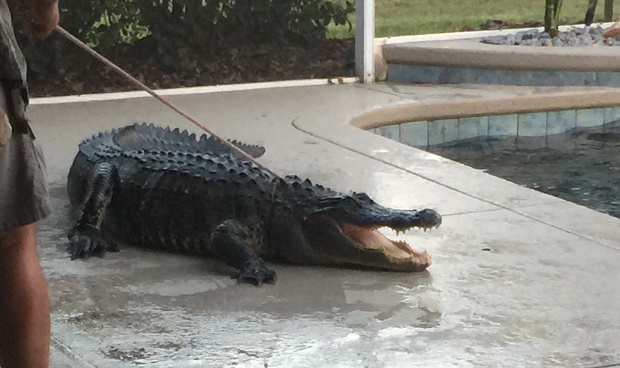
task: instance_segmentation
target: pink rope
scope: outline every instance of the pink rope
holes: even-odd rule
[[[153,90],[135,78],[118,66],[103,56],[92,49],[58,25],[54,29],[75,44],[123,76],[141,89],[148,93],[160,102],[176,112],[183,117],[214,137],[233,150],[237,152],[246,159],[252,162],[262,169],[279,178],[279,176],[264,166],[259,163],[252,157],[234,145],[219,136],[203,124],[176,106],[159,95]]]

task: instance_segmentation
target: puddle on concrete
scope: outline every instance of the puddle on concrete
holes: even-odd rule
[[[431,148],[429,151],[523,186],[620,218],[620,124],[616,123],[594,130],[574,130],[566,133],[544,137],[511,137],[495,139],[481,138],[459,142],[453,145]]]

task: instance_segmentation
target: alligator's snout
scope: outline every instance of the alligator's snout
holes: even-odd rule
[[[419,227],[425,230],[439,227],[442,223],[442,216],[434,210],[429,209],[425,209],[419,212],[420,220],[420,225]]]
[[[420,211],[410,210],[400,211],[384,207],[370,201],[364,205],[354,210],[345,211],[323,212],[310,217],[305,226],[305,233],[313,246],[321,249],[321,263],[330,264],[355,265],[387,270],[410,272],[423,271],[431,265],[432,257],[428,252],[416,250],[403,240],[391,240],[381,232],[379,228],[389,228],[399,233],[414,228],[426,230],[440,226],[443,218],[435,211],[430,209]]]

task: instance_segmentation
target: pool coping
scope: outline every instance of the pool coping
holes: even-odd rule
[[[463,67],[509,70],[585,71],[620,71],[617,61],[620,50],[616,47],[589,47],[587,53],[583,51],[584,47],[548,47],[491,45],[480,42],[480,38],[443,41],[428,41],[397,45],[385,45],[383,55],[388,63],[422,65],[426,66]]]
[[[571,109],[581,109],[615,107],[620,106],[620,89],[598,88],[593,87],[582,91],[554,92],[530,96],[518,96],[448,101],[416,102],[409,102],[371,109],[353,118],[351,124],[356,127],[366,130],[405,122],[431,120],[524,113],[556,111]]]

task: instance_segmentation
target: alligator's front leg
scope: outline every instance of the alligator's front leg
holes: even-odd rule
[[[103,253],[107,251],[117,251],[117,247],[116,243],[105,238],[101,233],[101,225],[105,217],[106,212],[112,198],[115,188],[118,184],[118,172],[116,166],[104,162],[96,165],[93,170],[80,210],[79,216],[75,224],[69,233],[70,246],[69,250],[72,260],[79,258],[84,258],[94,253]]]
[[[259,241],[260,237],[252,227],[235,220],[227,220],[215,228],[211,236],[211,240],[209,243],[209,251],[224,260],[228,265],[242,271],[238,276],[239,281],[251,282],[259,286],[264,283],[275,283],[276,279],[276,275],[274,271],[269,270],[265,265],[263,261],[256,253],[249,244]]]

